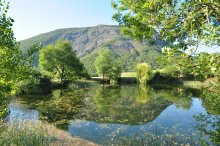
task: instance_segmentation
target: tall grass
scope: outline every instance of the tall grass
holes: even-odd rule
[[[81,139],[72,137],[65,132],[61,130],[59,130],[53,126],[49,125],[49,124],[37,121],[19,121],[21,122],[14,121],[16,122],[5,123],[1,123],[0,128],[0,145],[7,146],[54,146],[69,145],[67,146],[76,145],[96,145],[92,143]]]
[[[5,124],[4,123],[1,127],[0,145],[21,145],[26,146],[33,145],[33,146],[37,145],[41,146],[42,145],[49,145],[51,141],[52,142],[56,140],[55,138],[49,137],[49,134],[47,130],[43,124],[42,123],[38,123],[31,121],[24,121],[17,123],[18,122],[13,122]]]

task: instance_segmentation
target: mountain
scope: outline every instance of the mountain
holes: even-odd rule
[[[53,43],[60,39],[64,39],[70,41],[72,45],[74,50],[76,51],[78,56],[80,57],[86,68],[90,74],[94,74],[96,72],[94,66],[94,61],[97,56],[100,49],[106,47],[110,49],[113,53],[115,55],[115,59],[119,61],[122,65],[124,71],[133,71],[136,64],[140,62],[148,62],[154,66],[158,66],[156,60],[161,53],[161,48],[164,44],[164,43],[156,39],[154,45],[147,45],[147,43],[141,43],[124,36],[120,34],[120,30],[119,26],[109,25],[99,25],[94,27],[74,28],[59,29],[57,30],[42,34],[36,36],[20,42],[20,47],[25,53],[29,47],[30,48],[33,44],[41,42],[45,46]]]

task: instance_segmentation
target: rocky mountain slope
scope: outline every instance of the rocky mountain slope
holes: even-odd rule
[[[41,42],[44,46],[55,42],[60,39],[64,39],[70,41],[74,49],[83,62],[90,73],[95,73],[94,67],[93,65],[94,59],[97,55],[100,48],[106,47],[113,51],[114,54],[116,54],[117,58],[122,64],[124,71],[132,71],[136,63],[141,62],[147,62],[155,64],[155,58],[160,54],[160,50],[164,43],[160,41],[156,40],[154,45],[150,46],[145,43],[141,43],[124,36],[120,35],[120,30],[118,26],[108,25],[99,25],[94,27],[74,28],[59,29],[57,30],[42,34],[36,36],[20,42],[20,47],[24,52],[29,48],[35,43]],[[130,59],[130,63],[126,62]]]

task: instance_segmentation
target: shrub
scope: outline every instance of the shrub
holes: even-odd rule
[[[111,68],[108,74],[108,75],[110,79],[110,83],[113,84],[117,83],[118,79],[121,75],[121,70],[122,72],[121,67],[121,66],[117,64],[114,64]]]
[[[18,89],[17,94],[37,94],[42,93],[42,92],[39,87],[38,87],[34,81],[30,80],[23,80],[19,82],[18,81],[17,85],[16,85]]]
[[[52,89],[52,84],[50,78],[46,77],[40,77],[37,81],[29,80],[23,80],[17,83],[17,87],[18,89],[17,94],[44,94],[49,93]]]
[[[139,83],[146,83],[151,79],[152,75],[152,69],[150,65],[146,63],[140,63],[142,64],[138,64],[136,67],[136,73],[137,79]]]
[[[170,78],[168,77],[172,78],[171,77],[173,78],[178,77],[179,73],[179,72],[175,66],[170,65],[165,67],[162,69],[156,71],[159,72],[161,75]]]
[[[42,76],[39,80],[39,86],[43,93],[50,93],[52,89],[52,84],[51,79],[45,76],[43,78]]]

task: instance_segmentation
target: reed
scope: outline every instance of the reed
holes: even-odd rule
[[[18,122],[17,120],[7,123],[2,123],[0,126],[0,145],[7,146],[61,146],[66,145],[70,146],[74,145],[85,145],[92,146],[97,144],[80,139],[76,137],[73,137],[66,132],[58,129],[55,127],[47,123],[38,121],[27,121],[23,120]]]

